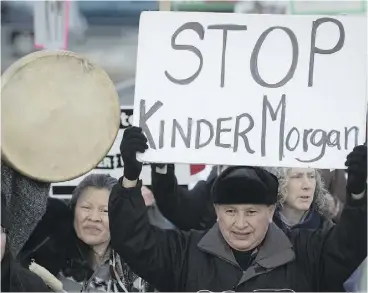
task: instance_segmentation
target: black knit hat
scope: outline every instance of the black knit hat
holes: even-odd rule
[[[217,179],[214,184],[212,191],[213,202],[217,204],[263,204],[268,205],[275,204],[277,200],[278,188],[278,182],[277,177],[260,167],[250,167],[242,166],[240,167],[230,167],[223,171]]]

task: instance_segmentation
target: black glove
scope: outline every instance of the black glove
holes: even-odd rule
[[[152,163],[151,166],[153,168],[160,168],[161,169],[165,167],[166,165],[167,164],[159,163]]]
[[[142,169],[142,163],[137,161],[136,156],[137,152],[143,153],[148,147],[147,143],[147,139],[143,133],[141,128],[132,126],[134,127],[127,128],[124,132],[123,138],[120,146],[120,150],[124,164],[124,177],[132,181],[138,179]]]
[[[366,189],[367,175],[367,145],[358,145],[354,149],[347,157],[346,163],[348,176],[347,182],[347,186],[348,196],[351,196],[351,194],[360,194]]]

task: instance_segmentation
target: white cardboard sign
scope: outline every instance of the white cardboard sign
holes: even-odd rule
[[[53,183],[52,186],[76,187],[83,179],[85,177],[90,174],[108,174],[117,179],[123,175],[124,165],[120,153],[120,145],[123,135],[125,129],[130,126],[132,121],[133,109],[128,107],[121,107],[121,122],[120,129],[113,145],[106,157],[101,161],[97,167],[86,174],[75,179],[65,182]],[[177,164],[175,167],[175,171],[178,182],[178,184],[183,185],[188,185],[190,182],[190,165]],[[142,169],[141,178],[144,185],[151,185],[151,168],[149,164],[145,164]]]
[[[275,166],[285,167],[344,168],[345,157],[356,145],[365,142],[367,82],[367,19],[359,16],[342,16],[338,17],[318,16],[264,15],[175,12],[143,12],[140,21],[134,111],[134,124],[142,127],[151,148],[140,157],[143,161],[203,164]]]

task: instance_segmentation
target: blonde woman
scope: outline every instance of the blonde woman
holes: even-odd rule
[[[274,218],[274,222],[285,231],[298,228],[315,229],[322,229],[329,228],[334,225],[331,220],[333,212],[334,206],[333,198],[325,188],[320,173],[317,169],[301,168],[276,168],[272,171],[278,176],[279,184],[278,203]]]

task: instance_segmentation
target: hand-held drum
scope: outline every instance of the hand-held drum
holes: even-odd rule
[[[118,94],[112,81],[103,70],[83,57],[69,51],[41,51],[27,55],[20,59],[7,69],[2,76],[1,87],[1,149],[2,159],[15,169],[24,175],[37,180],[47,182],[58,182],[70,180],[85,174],[97,166],[111,148],[119,129],[120,121],[120,110]]]

